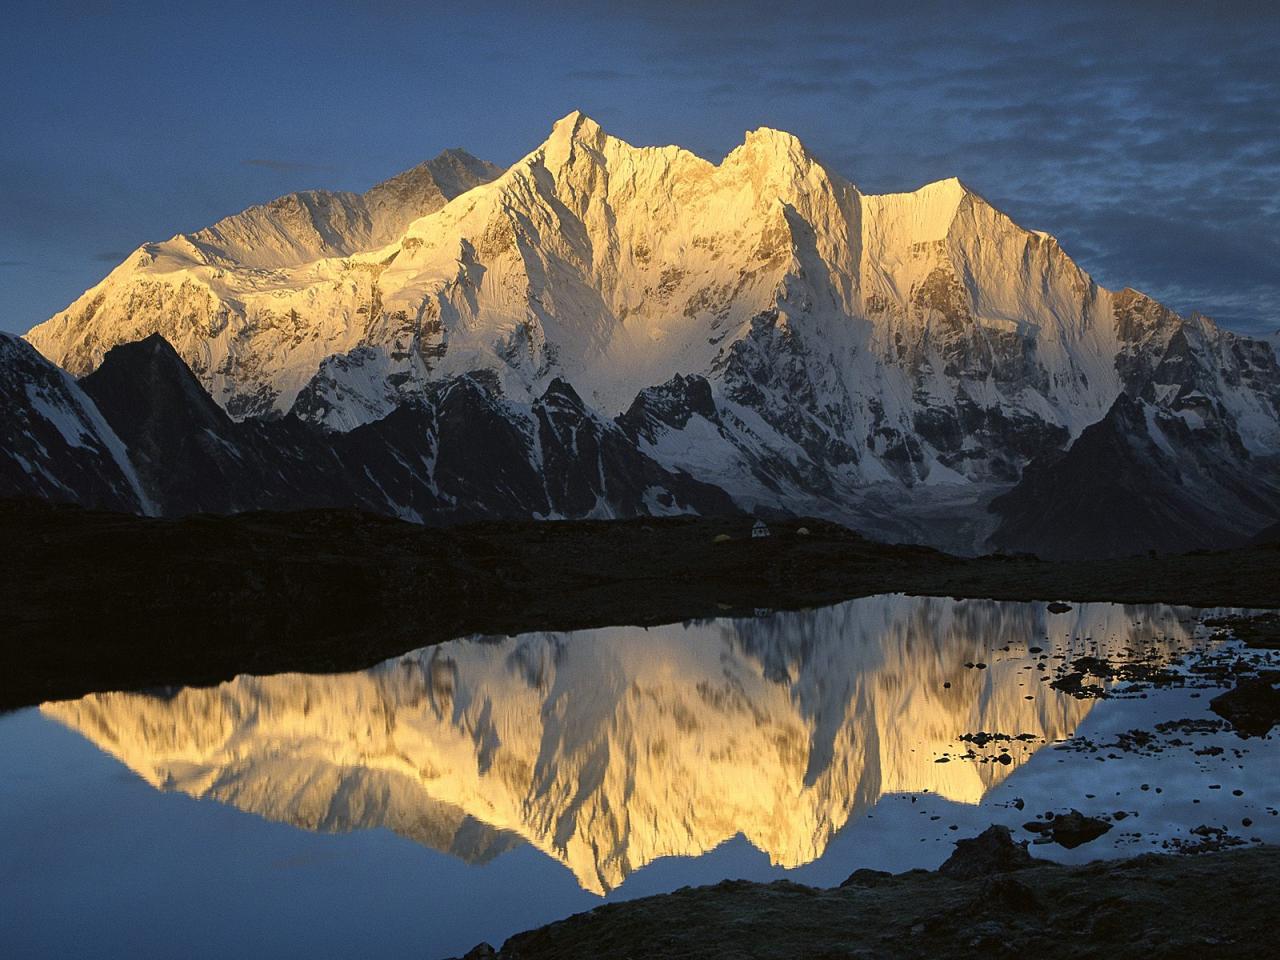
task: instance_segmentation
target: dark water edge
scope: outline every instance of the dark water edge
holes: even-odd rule
[[[1264,608],[1280,606],[1280,543],[1227,551],[1101,561],[1047,562],[1025,557],[956,558],[925,547],[877,544],[837,525],[810,518],[774,523],[769,539],[751,539],[749,518],[683,518],[612,521],[500,522],[433,529],[343,509],[157,520],[29,501],[0,501],[0,539],[16,548],[0,553],[0,655],[5,665],[0,710],[96,691],[214,683],[242,673],[357,670],[409,649],[473,633],[500,634],[621,624],[650,625],[707,617],[748,615],[758,609],[800,609],[883,592],[1013,600],[1041,598]]]

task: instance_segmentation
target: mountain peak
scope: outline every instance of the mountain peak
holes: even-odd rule
[[[901,193],[865,194],[825,166],[791,132],[760,126],[717,164],[675,146],[632,145],[575,109],[556,122],[548,137],[490,186],[449,198],[487,173],[454,185],[426,168],[364,194],[299,194],[291,203],[255,209],[198,234],[149,247],[28,337],[43,353],[78,374],[93,370],[109,346],[160,331],[232,417],[298,414],[346,431],[455,382],[453,411],[478,407],[485,382],[500,385],[512,408],[528,409],[559,375],[594,416],[628,409],[639,392],[679,376],[703,378],[706,388],[653,391],[628,423],[662,465],[731,484],[744,505],[786,509],[815,497],[878,536],[898,537],[916,520],[863,507],[864,489],[888,481],[922,489],[903,509],[924,511],[935,486],[1011,484],[1032,459],[1055,452],[1106,413],[1123,387],[1183,367],[1229,408],[1250,451],[1280,452],[1279,370],[1269,349],[1220,337],[1208,324],[1100,287],[1043,235],[1025,230],[954,177]],[[967,521],[939,529],[934,544],[974,549]],[[448,171],[474,162],[459,150],[428,163]],[[433,492],[422,510],[442,510]],[[394,507],[427,516],[405,500]]]
[[[0,331],[0,490],[6,495],[75,502],[90,508],[153,513],[154,508],[138,481],[128,451],[82,387],[23,340]]]
[[[549,169],[558,170],[568,164],[573,164],[576,158],[580,161],[603,150],[609,139],[598,123],[588,117],[580,110],[574,110],[555,123],[547,140],[536,150],[526,158],[526,162],[532,160],[546,165]]]
[[[554,124],[552,130],[552,138],[578,139],[591,141],[599,137],[603,132],[599,124],[578,108],[563,117]]]
[[[394,212],[409,211],[403,215],[393,215],[393,222],[376,237],[371,238],[373,242],[387,242],[418,215],[431,212],[475,186],[494,179],[502,173],[502,168],[477,158],[461,148],[452,148],[443,151],[433,158],[376,185],[364,193],[363,200],[370,209],[388,208]]]
[[[813,168],[824,169],[796,136],[788,132],[768,127],[760,127],[746,132],[742,144],[731,152],[724,160],[724,166],[743,165],[752,170],[765,173],[769,178],[780,176],[784,179],[807,176]]]
[[[762,126],[746,132],[744,138],[744,146],[757,145],[768,149],[791,152],[808,155],[808,151],[798,137],[786,131],[766,126]]]
[[[447,202],[478,185],[494,180],[503,170],[455,147],[377,184],[361,194],[315,190],[289,194],[225,218],[195,233],[178,235],[170,243],[170,250],[187,243],[194,249],[178,251],[181,257],[189,257],[201,262],[234,263],[253,268],[277,269],[378,248],[399,237],[411,222],[444,206]]]
[[[912,195],[923,196],[929,195],[941,198],[945,197],[956,203],[969,195],[977,196],[968,186],[957,177],[953,176],[924,184],[911,192]]]
[[[164,407],[167,414],[174,415],[181,411],[188,416],[199,415],[212,422],[229,422],[227,415],[209,396],[187,364],[162,334],[154,332],[140,340],[116,345],[107,350],[99,367],[82,379],[81,385],[99,403],[106,393],[125,395],[135,405],[137,420],[145,419],[147,406],[162,396],[166,401]]]

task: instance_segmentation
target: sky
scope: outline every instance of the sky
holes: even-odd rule
[[[1101,284],[1145,290],[1181,312],[1197,310],[1238,331],[1268,334],[1280,328],[1280,3],[901,3],[655,2],[542,4],[354,2],[178,4],[9,0],[0,39],[0,329],[21,332],[66,306],[142,242],[167,238],[290,191],[319,187],[360,190],[454,146],[505,166],[540,144],[556,118],[580,108],[614,135],[636,144],[678,144],[716,161],[741,142],[744,131],[767,125],[795,133],[824,163],[868,192],[901,191],[954,175],[1027,228],[1049,231]]]

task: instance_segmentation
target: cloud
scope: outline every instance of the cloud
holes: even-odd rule
[[[0,268],[10,268],[26,266],[30,265],[30,261],[15,259],[5,259],[0,261]]]
[[[267,158],[254,158],[242,161],[244,165],[269,170],[275,172],[302,172],[323,169],[319,166],[311,163]]]
[[[93,257],[94,262],[118,264],[130,256],[131,251],[108,250],[95,253]]]
[[[878,89],[875,83],[864,78],[843,76],[817,77],[786,76],[767,79],[763,82],[763,88],[773,93],[801,97],[819,95],[832,95],[852,97],[862,97],[873,95]]]
[[[566,80],[577,82],[610,82],[631,80],[635,78],[636,74],[630,72],[613,69],[578,69],[567,72],[563,75]]]
[[[869,192],[907,190],[954,174],[1026,227],[1048,230],[1107,286],[1139,285],[1173,305],[1250,325],[1280,308],[1280,204],[1280,4],[1255,1],[1080,0],[1067,4],[993,4],[986,0],[924,0],[891,6],[869,0],[697,0],[684,4],[645,0],[619,5],[597,0],[565,0],[554,14],[475,1],[487,14],[453,25],[422,17],[405,0],[374,0],[368,16],[414,55],[361,60],[358,74],[329,73],[336,89],[312,99],[318,80],[295,70],[264,86],[258,65],[283,62],[275,38],[249,51],[254,69],[229,72],[223,83],[247,105],[224,125],[253,140],[220,137],[215,155],[195,136],[180,169],[201,172],[160,195],[172,168],[119,163],[110,151],[96,151],[90,177],[74,149],[37,157],[56,100],[30,113],[41,121],[10,138],[22,151],[0,149],[0,192],[8,201],[0,231],[3,246],[34,258],[32,241],[108,248],[131,237],[163,236],[241,208],[278,182],[328,168],[364,182],[412,157],[416,138],[463,139],[477,155],[518,157],[546,133],[544,124],[579,103],[612,132],[649,142],[681,144],[706,157],[721,157],[740,142],[741,131],[765,125],[795,132],[815,154]],[[30,96],[66,92],[50,82],[116,68],[109,62],[30,72]],[[103,142],[138,140],[132,115],[115,118]],[[329,148],[346,131],[359,129],[360,158],[350,160]],[[428,112],[407,123],[404,104],[426,96]],[[258,40],[231,17],[222,18],[240,39]],[[302,44],[304,22],[297,32],[302,57],[316,57],[317,43]],[[84,139],[79,125],[68,127],[67,144]],[[483,60],[490,67],[474,77],[464,67]],[[12,270],[0,298],[19,286]],[[145,126],[164,128],[159,112]],[[100,231],[84,240],[86,224]]]

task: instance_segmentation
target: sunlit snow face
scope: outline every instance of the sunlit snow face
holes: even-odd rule
[[[8,149],[0,166],[0,193],[7,201],[0,227],[0,326],[18,332],[64,306],[140,242],[191,230],[274,195],[320,186],[358,191],[455,143],[506,165],[524,153],[553,118],[578,105],[636,143],[683,143],[703,156],[724,156],[746,128],[767,124],[794,131],[839,171],[873,192],[899,190],[958,175],[1030,225],[1055,232],[1102,283],[1138,285],[1166,301],[1261,331],[1277,316],[1274,185],[1276,178],[1275,11],[1264,5],[1207,9],[1199,5],[1027,5],[998,10],[973,2],[885,9],[869,4],[713,2],[674,12],[664,3],[636,3],[583,17],[579,11],[481,4],[481,30],[465,30],[417,15],[411,5],[380,4],[375,12],[319,2],[302,19],[283,11],[254,11],[251,23],[234,7],[191,13],[185,30],[139,11],[48,4],[10,22]],[[243,56],[219,81],[218,95],[235,110],[193,111],[190,89],[172,80],[230,49]],[[408,55],[350,57],[351,50],[384,50],[391,37]],[[146,89],[145,101],[119,94]]]

